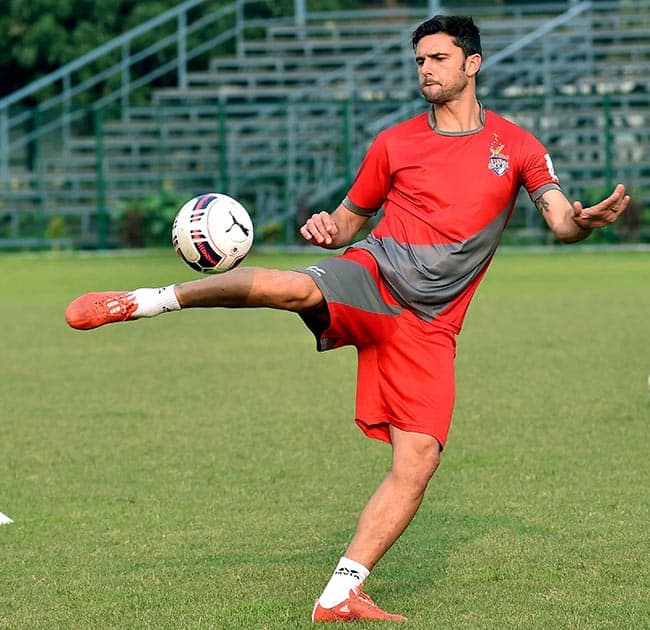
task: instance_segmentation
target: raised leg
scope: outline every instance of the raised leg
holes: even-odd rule
[[[106,324],[154,316],[180,308],[217,307],[237,308],[264,307],[300,312],[314,309],[323,304],[322,293],[310,276],[299,272],[247,267],[232,270],[223,274],[209,276],[196,280],[160,288],[143,288],[132,291],[118,291],[91,293],[80,296],[69,305],[66,311],[66,320],[71,327],[83,330],[93,329]]]
[[[267,307],[298,312],[318,307],[323,301],[322,294],[310,276],[299,272],[250,267],[241,267],[225,273],[179,284],[174,287],[177,299],[181,308],[205,307]]]

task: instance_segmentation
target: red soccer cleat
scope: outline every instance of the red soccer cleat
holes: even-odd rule
[[[349,598],[337,605],[331,608],[323,608],[317,599],[312,614],[312,622],[344,622],[370,620],[399,622],[407,621],[407,618],[401,615],[389,613],[379,608],[368,595],[364,594],[360,586],[357,593],[351,588]]]
[[[134,319],[132,315],[137,307],[130,293],[123,292],[102,292],[88,293],[77,298],[66,309],[65,316],[67,323],[73,328],[81,330],[87,330],[96,328],[106,324]]]

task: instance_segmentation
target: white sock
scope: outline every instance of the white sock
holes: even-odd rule
[[[344,557],[342,557],[319,599],[320,605],[326,608],[331,608],[349,598],[350,589],[357,591],[359,587],[369,575],[369,571],[366,567],[355,561]]]
[[[157,288],[142,288],[132,291],[130,295],[136,303],[137,307],[133,314],[133,318],[151,317],[174,310],[178,310],[181,308],[176,297],[174,290],[174,284],[169,286]]]

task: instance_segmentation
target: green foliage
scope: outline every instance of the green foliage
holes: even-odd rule
[[[168,186],[164,186],[160,191],[143,198],[124,201],[110,214],[111,221],[118,226],[119,238],[122,246],[127,247],[166,246],[170,243],[171,228],[174,219],[182,204],[189,199],[191,195],[181,193]]]
[[[50,218],[47,224],[45,232],[46,239],[59,240],[66,236],[65,218],[59,215],[57,215]]]
[[[94,2],[83,0],[13,0],[0,16],[0,38],[4,44],[0,52],[0,72],[4,79],[0,88],[0,94],[8,94],[33,80],[58,68],[146,20],[176,5],[176,0],[158,0],[154,2],[134,3],[123,0],[101,0]]]
[[[4,4],[0,17],[0,39],[3,43],[0,53],[0,75],[4,78],[0,87],[0,96],[8,94],[38,78],[53,71],[125,32],[177,5],[178,0],[150,0],[134,3],[127,0],[99,0],[92,2],[85,0],[13,0]],[[253,4],[251,10],[257,18],[291,14],[293,7],[293,0],[274,0]],[[317,0],[309,5],[309,10],[324,10],[342,8],[357,8],[362,2],[347,3],[340,0]],[[209,5],[213,8],[230,4],[231,0],[216,0]],[[104,68],[95,68],[95,73]],[[84,74],[94,71],[86,69]],[[156,63],[150,59],[149,64]]]

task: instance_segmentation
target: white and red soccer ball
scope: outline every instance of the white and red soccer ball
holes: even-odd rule
[[[186,264],[197,271],[204,273],[219,273],[231,269],[240,263],[250,251],[253,243],[254,233],[252,220],[246,209],[238,201],[227,195],[219,193],[206,193],[193,198],[181,207],[173,223],[172,232],[172,244],[177,253]]]

